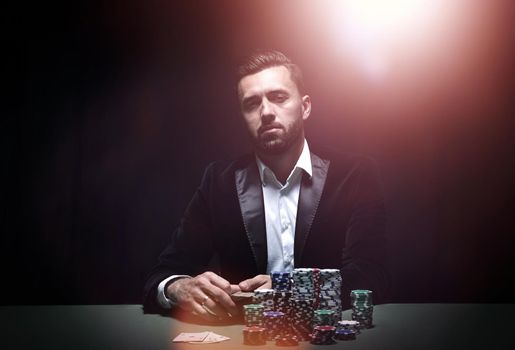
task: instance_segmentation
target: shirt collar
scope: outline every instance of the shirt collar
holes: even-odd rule
[[[303,170],[308,174],[311,179],[312,175],[312,165],[309,147],[307,142],[305,138],[303,148],[303,149],[293,169],[288,178],[288,181],[292,176],[296,169]],[[265,185],[267,184],[267,180],[271,174],[275,179],[275,175],[271,169],[262,162],[256,154],[256,161],[259,171],[261,182]],[[266,174],[270,174],[267,176]]]

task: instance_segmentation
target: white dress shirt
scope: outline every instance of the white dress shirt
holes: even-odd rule
[[[312,175],[312,167],[309,147],[305,139],[302,152],[295,166],[288,177],[285,184],[280,183],[271,169],[266,166],[256,155],[256,159],[262,184],[265,216],[268,258],[267,273],[274,271],[291,271],[294,267],[294,242],[297,210],[303,170],[311,177]]]
[[[262,184],[265,216],[268,260],[266,273],[274,271],[291,271],[294,267],[294,245],[296,218],[303,170],[311,177],[312,175],[312,166],[309,148],[306,140],[304,140],[303,150],[295,166],[288,177],[284,185],[279,182],[272,170],[267,167],[256,155],[256,160]],[[165,294],[165,290],[167,285],[178,279],[191,276],[179,275],[174,275],[165,279],[158,285],[157,292],[157,299],[160,305],[164,308],[169,308],[176,303],[169,299]]]

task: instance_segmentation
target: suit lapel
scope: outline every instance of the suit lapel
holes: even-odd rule
[[[326,180],[330,162],[329,160],[324,160],[312,153],[311,154],[311,158],[313,170],[313,175],[311,179],[309,178],[308,174],[304,173],[302,179],[297,212],[294,249],[294,259],[296,267],[298,261],[299,263],[312,224],[317,210]]]
[[[261,183],[257,166],[252,160],[246,168],[236,169],[235,176],[236,186],[240,207],[245,228],[254,257],[256,263],[257,269],[259,273],[265,273],[267,264],[267,252],[266,227]]]

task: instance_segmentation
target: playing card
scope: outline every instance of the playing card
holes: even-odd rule
[[[181,333],[172,340],[174,342],[202,342],[211,332],[205,331],[207,332],[193,333]]]
[[[242,300],[253,299],[251,298],[255,295],[254,294],[253,292],[236,292],[231,295],[231,298],[234,300]]]
[[[202,343],[213,343],[229,340],[230,338],[225,336],[216,334],[217,333],[210,332],[206,338],[204,339]]]

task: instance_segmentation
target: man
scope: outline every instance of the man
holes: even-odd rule
[[[383,264],[385,255],[384,208],[376,167],[370,159],[356,156],[313,152],[305,139],[303,123],[311,114],[311,99],[304,91],[301,70],[283,54],[275,50],[254,53],[239,69],[238,94],[243,117],[254,145],[254,152],[231,162],[215,162],[208,167],[200,184],[168,246],[160,256],[159,263],[150,274],[145,287],[144,305],[147,311],[157,311],[176,306],[210,320],[230,317],[239,312],[230,295],[238,291],[251,291],[272,286],[268,274],[272,271],[287,271],[299,267],[340,268],[343,278],[343,295],[347,296],[351,289],[364,288],[373,290],[380,298],[387,289],[388,277]],[[220,274],[205,271],[213,255],[219,256]]]

